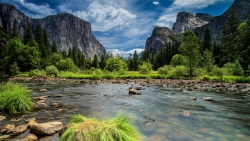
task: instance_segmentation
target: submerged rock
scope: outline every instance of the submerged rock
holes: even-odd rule
[[[190,97],[190,100],[196,100],[196,97]]]

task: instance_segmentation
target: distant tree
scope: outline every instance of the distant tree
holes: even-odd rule
[[[236,37],[238,34],[237,27],[239,26],[240,22],[236,15],[234,11],[230,11],[228,17],[228,18],[225,24],[222,29],[222,34],[223,34],[221,38],[221,54],[220,56],[221,60],[220,65],[222,65],[228,62],[234,62],[235,59],[238,59],[236,54],[237,52],[235,50],[236,41]]]
[[[138,70],[138,66],[139,64],[138,59],[139,61],[138,55],[136,50],[134,51],[133,60],[133,70],[136,71]]]
[[[77,72],[78,70],[77,66],[76,66],[71,58],[66,58],[65,60],[60,60],[58,63],[57,61],[56,67],[59,69],[57,70],[64,71]]]
[[[29,27],[25,30],[23,38],[23,44],[26,45],[29,41],[29,40],[33,38],[32,30],[30,26],[30,25],[27,26]]]
[[[143,64],[139,66],[139,72],[142,74],[149,74],[152,69],[152,65],[148,60],[147,62],[143,62]]]
[[[93,59],[91,67],[98,68],[99,68],[99,63],[97,55],[95,53],[94,58],[95,59]]]
[[[239,56],[239,61],[242,66],[244,70],[248,70],[248,67],[250,63],[250,56],[249,58],[250,50],[250,15],[249,15],[246,21],[247,22],[242,23],[238,28],[238,31],[239,33],[236,39],[237,43],[236,44],[236,50],[234,51],[237,51]]]
[[[55,41],[54,40],[52,44],[51,51],[53,53],[58,53],[58,48]]]
[[[199,45],[199,40],[197,36],[195,36],[195,34],[191,31],[189,30],[184,33],[183,42],[179,48],[179,50],[182,54],[182,55],[186,57],[188,66],[189,68],[189,76],[192,77],[194,76],[194,71],[196,67],[198,67],[200,55],[199,50],[200,46]]]
[[[203,65],[206,71],[208,72],[212,72],[214,62],[216,61],[214,60],[212,52],[211,52],[207,49],[206,48],[204,52],[203,53],[204,62],[203,60],[204,65],[203,63]]]
[[[211,36],[210,31],[207,27],[204,32],[203,39],[202,53],[207,49],[209,51],[211,51]]]
[[[54,65],[58,62],[63,59],[62,55],[59,53],[52,53],[51,56],[51,64],[55,64]]]
[[[75,65],[79,64],[78,63],[77,53],[77,49],[78,48],[74,47],[72,49],[72,58],[74,62]]]
[[[101,69],[104,69],[106,65],[106,57],[103,55],[102,54],[101,59],[99,65]]]

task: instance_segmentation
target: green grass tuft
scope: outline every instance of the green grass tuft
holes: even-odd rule
[[[84,117],[83,116],[79,114],[72,117],[70,121],[71,125],[71,127],[66,130],[63,134],[60,139],[60,141],[66,141],[70,140],[77,141],[135,141],[140,140],[140,133],[136,127],[128,121],[127,115],[126,117],[124,113],[119,113],[113,118],[109,118],[109,117],[102,122],[101,122],[94,118],[90,118]]]
[[[4,83],[0,84],[0,109],[4,110],[11,114],[15,114],[16,113],[30,111],[34,105],[34,104],[31,99],[30,96],[29,92],[27,91],[27,87],[17,84],[10,82],[6,82],[8,83]]]

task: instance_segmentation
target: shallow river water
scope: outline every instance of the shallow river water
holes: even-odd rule
[[[139,83],[132,82],[128,84],[102,84],[91,85],[73,82],[59,82],[55,85],[51,85],[47,83],[39,82],[41,83],[24,83],[34,90],[31,97],[60,94],[64,97],[52,98],[47,99],[50,101],[58,101],[60,106],[56,107],[42,108],[33,112],[20,115],[16,115],[11,117],[7,116],[7,120],[0,122],[0,129],[12,118],[19,118],[25,115],[26,117],[30,118],[35,117],[37,122],[39,123],[51,121],[60,121],[66,124],[68,123],[71,115],[79,113],[88,117],[95,117],[100,120],[104,119],[108,116],[115,116],[119,110],[125,111],[131,122],[138,127],[138,128],[143,135],[143,140],[148,141],[234,141],[250,141],[250,97],[248,92],[222,92],[180,91],[179,86],[173,85],[165,87],[159,87],[153,84],[151,87],[143,86],[145,89],[140,91],[142,95],[129,95],[128,90],[131,85],[138,86]],[[37,91],[45,84],[48,92],[40,93]],[[204,101],[203,97],[211,97],[215,101]],[[198,100],[190,100],[190,97],[196,97]],[[58,111],[58,109],[63,109],[62,111]]]

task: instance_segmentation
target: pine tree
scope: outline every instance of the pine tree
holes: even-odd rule
[[[23,44],[26,45],[29,41],[30,40],[34,37],[33,36],[32,30],[30,26],[30,25],[27,26],[29,27],[25,30],[23,38]]]
[[[207,27],[204,32],[203,39],[203,44],[202,48],[203,46],[202,50],[203,48],[202,53],[207,49],[209,51],[211,51],[211,36],[210,31]]]
[[[42,28],[40,24],[38,24],[36,28],[36,37],[35,35],[36,38],[35,39],[38,44],[38,47],[41,54],[41,58],[44,59],[47,54],[46,49],[43,42],[44,41],[43,37],[43,33]]]
[[[58,52],[58,48],[55,41],[53,41],[51,49],[52,54],[53,53],[57,53]]]
[[[101,69],[104,69],[106,65],[106,59],[104,55],[102,55],[101,58],[99,65]]]
[[[95,53],[94,58],[95,59],[93,59],[91,67],[98,68],[99,68],[99,63],[97,55]]]
[[[72,50],[72,60],[73,60],[75,65],[77,65],[78,64],[77,51],[76,47],[73,47]]]
[[[138,65],[139,67],[138,60],[138,55],[136,50],[134,51],[133,60],[133,70],[136,71],[138,70]]]
[[[235,14],[234,11],[230,11],[229,14],[228,18],[224,26],[223,27],[222,32],[223,36],[221,38],[221,54],[220,56],[221,60],[220,65],[222,65],[228,62],[234,62],[234,61],[236,58],[236,53],[235,49],[236,41],[236,37],[238,33],[237,30],[238,25],[239,27],[239,20]]]
[[[189,30],[184,33],[183,42],[179,49],[179,50],[182,54],[184,56],[187,58],[187,62],[189,69],[189,76],[192,77],[194,76],[194,71],[196,67],[198,67],[200,56],[201,56],[199,52],[200,47],[199,44],[199,38],[191,31]]]
[[[50,59],[51,51],[50,47],[50,43],[48,37],[46,29],[43,29],[43,42],[45,49],[46,55],[43,57],[46,58]]]

